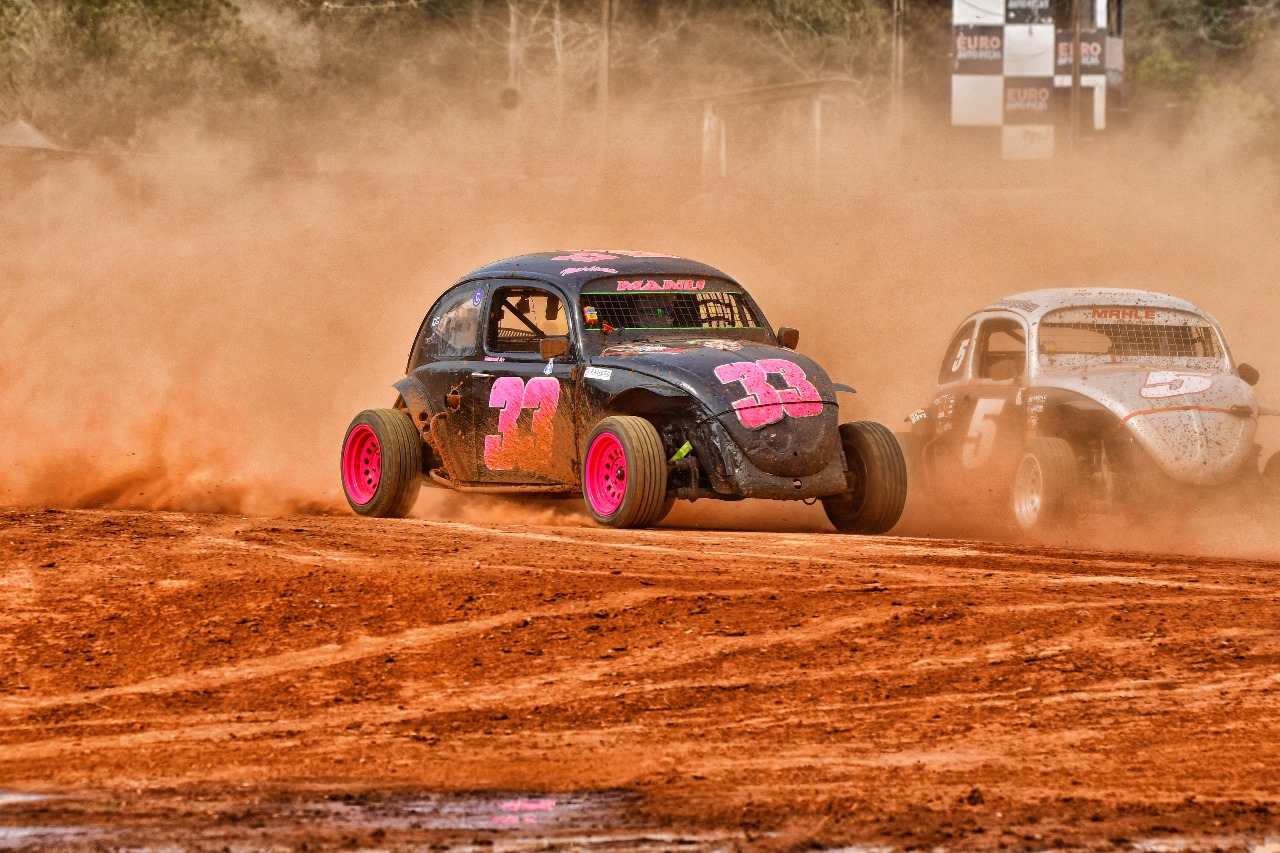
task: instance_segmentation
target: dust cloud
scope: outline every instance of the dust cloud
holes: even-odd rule
[[[1280,355],[1274,346],[1273,276],[1280,265],[1276,172],[1231,125],[1200,125],[1175,142],[1135,129],[1092,144],[1078,158],[1003,164],[982,147],[963,143],[939,121],[937,105],[915,104],[898,138],[877,114],[846,111],[828,126],[821,181],[814,182],[805,156],[813,144],[803,109],[749,107],[729,117],[728,176],[703,183],[699,169],[700,109],[644,95],[618,97],[607,131],[588,109],[555,121],[528,103],[509,113],[471,99],[472,86],[424,92],[394,78],[377,89],[311,106],[245,103],[243,114],[176,112],[139,130],[142,143],[125,153],[9,158],[0,222],[5,238],[0,257],[0,504],[148,508],[243,513],[346,512],[337,475],[339,442],[351,417],[363,408],[391,405],[415,328],[436,297],[463,273],[500,257],[547,249],[634,248],[690,256],[725,269],[752,289],[773,324],[800,327],[802,349],[859,392],[845,402],[844,419],[874,419],[900,429],[905,414],[928,401],[942,348],[963,316],[1002,295],[1047,286],[1123,285],[1170,292],[1200,304],[1220,319],[1236,356],[1262,370],[1261,401],[1280,406]],[[427,490],[416,511],[423,517],[587,523],[569,504],[523,506]],[[793,508],[780,515],[792,529],[823,529],[821,508]],[[1262,531],[1254,541],[1218,536],[1207,548],[1272,551]],[[715,523],[731,514],[722,508],[700,516],[700,506],[677,510],[681,524]],[[1265,453],[1278,448],[1276,428],[1263,419]]]

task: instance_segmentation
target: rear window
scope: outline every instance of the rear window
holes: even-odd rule
[[[1120,362],[1175,364],[1186,366],[1222,368],[1225,362],[1225,349],[1214,326],[1206,318],[1187,312],[1131,306],[1096,306],[1058,310],[1045,315],[1038,329],[1038,352],[1041,364],[1048,366],[1065,366]]]

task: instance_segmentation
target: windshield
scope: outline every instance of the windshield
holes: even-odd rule
[[[1226,370],[1225,349],[1214,326],[1204,317],[1181,311],[1129,306],[1093,306],[1085,308],[1063,309],[1046,314],[1038,329],[1038,352],[1041,366],[1070,368],[1110,363],[1155,364]]]
[[[683,337],[706,331],[714,331],[717,336],[742,337],[763,341],[766,333],[762,318],[742,292],[726,290],[705,290],[697,292],[609,293],[582,293],[581,300],[584,322],[588,331],[600,331],[607,335],[635,332],[643,333],[642,337],[665,336],[674,333]]]

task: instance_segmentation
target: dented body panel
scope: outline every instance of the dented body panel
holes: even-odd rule
[[[1256,431],[1259,408],[1252,388],[1241,378],[1216,319],[1190,303],[1164,294],[1124,289],[1087,288],[1034,291],[1001,299],[963,320],[945,355],[933,401],[908,417],[931,495],[951,503],[982,497],[998,503],[1007,499],[1013,470],[1033,437],[1055,437],[1067,440],[1075,452],[1086,499],[1103,502],[1146,499],[1157,489],[1215,489],[1258,480]]]
[[[1176,482],[1199,486],[1222,485],[1239,476],[1255,460],[1256,402],[1252,389],[1236,375],[1138,370],[1123,366],[1112,366],[1077,375],[1050,374],[1042,376],[1040,387],[1072,393],[1096,403],[1114,417],[1114,428],[1132,438],[1160,471]],[[1182,383],[1183,393],[1154,398],[1143,395],[1157,389],[1163,394],[1173,383]]]

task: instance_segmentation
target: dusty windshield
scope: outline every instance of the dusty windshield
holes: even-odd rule
[[[725,289],[693,291],[619,292],[582,292],[581,307],[585,327],[588,332],[597,332],[601,343],[646,338],[689,338],[712,332],[718,338],[765,342],[768,332],[758,310],[741,291]]]
[[[1181,311],[1129,306],[1093,306],[1084,308],[1063,309],[1046,314],[1038,329],[1038,356],[1041,367],[1073,368],[1112,363],[1153,364],[1220,370],[1226,370],[1225,349],[1215,328],[1204,317]]]

